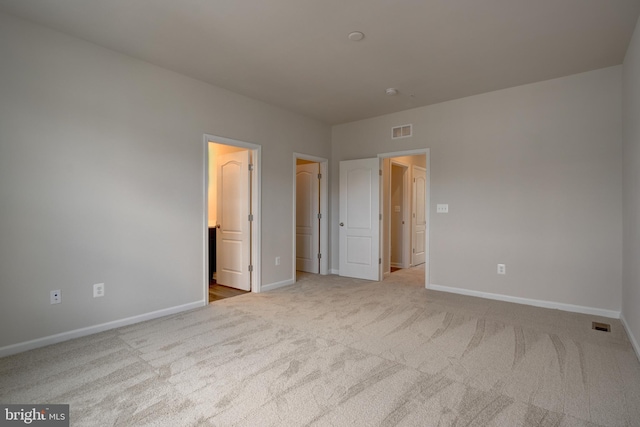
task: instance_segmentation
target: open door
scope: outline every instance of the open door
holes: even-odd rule
[[[250,291],[250,275],[249,266],[251,262],[251,223],[249,217],[251,213],[250,174],[250,153],[247,149],[226,154],[222,154],[217,157],[217,215],[218,221],[216,225],[217,230],[216,235],[217,256],[216,283],[243,290]]]
[[[340,174],[339,197],[340,201],[339,238],[339,272],[340,276],[359,278],[380,281],[379,249],[380,243],[380,230],[379,207],[380,195],[380,162],[379,158],[345,161],[340,161]]]
[[[426,253],[426,246],[425,248],[427,219],[426,214],[426,169],[417,166],[413,166],[413,176],[414,180],[413,191],[413,212],[412,216],[413,226],[413,236],[412,265],[419,265],[425,263]]]
[[[320,261],[319,257],[320,251],[319,234],[320,222],[319,189],[320,191],[319,168],[319,163],[307,163],[296,165],[296,270],[318,274],[320,271]]]

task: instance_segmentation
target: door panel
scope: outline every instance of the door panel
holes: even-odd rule
[[[379,159],[375,158],[340,162],[340,211],[339,244],[340,255],[339,260],[339,274],[343,276],[374,280],[379,280],[380,275],[379,256],[379,235],[380,229],[379,214],[380,180],[379,173],[380,163]]]
[[[217,215],[218,229],[216,234],[217,250],[217,263],[216,280],[219,284],[248,291],[250,290],[250,274],[249,270],[250,258],[250,237],[251,229],[249,220],[250,208],[250,192],[249,151],[240,151],[217,156]]]
[[[405,176],[406,168],[392,162],[390,170],[391,171],[390,196],[391,211],[389,220],[390,226],[390,266],[404,268],[408,267],[405,263],[405,255],[409,253],[408,247],[410,242],[405,242]]]
[[[413,265],[417,265],[425,263],[426,253],[425,243],[426,235],[426,208],[425,204],[426,196],[426,169],[414,165],[413,170],[414,183],[413,188],[413,240]]]
[[[319,182],[318,176],[319,172],[319,164],[316,163],[296,165],[296,269],[302,271],[314,273],[319,273],[319,263],[318,254],[320,253],[319,242]]]

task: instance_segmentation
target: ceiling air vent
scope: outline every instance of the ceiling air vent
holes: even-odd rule
[[[412,127],[411,123],[406,125],[398,126],[392,128],[392,139],[406,138],[412,136]]]

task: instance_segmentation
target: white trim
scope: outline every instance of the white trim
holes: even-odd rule
[[[288,279],[283,281],[277,282],[262,286],[261,291],[264,292],[291,285],[295,283],[294,279]]]
[[[210,281],[209,272],[209,221],[209,211],[208,207],[209,195],[209,142],[206,134],[204,135],[203,154],[203,179],[204,181],[202,198],[203,202],[203,228],[205,236],[202,243],[203,245],[203,283],[205,284],[202,288],[203,293],[202,295],[203,301],[209,303],[209,294],[208,290]]]
[[[640,361],[640,345],[639,345],[626,320],[623,313],[621,313],[620,317],[621,323],[622,323],[631,342],[632,346],[639,361]]]
[[[320,275],[332,274],[329,270],[329,260],[330,256],[329,249],[329,226],[328,222],[329,212],[328,207],[329,203],[328,198],[328,180],[329,176],[328,165],[328,159],[311,155],[293,152],[293,205],[292,238],[292,275],[294,284],[296,279],[296,226],[295,222],[297,205],[296,202],[296,164],[297,159],[305,160],[319,163],[322,178],[320,181],[320,211],[321,215],[320,224],[320,252],[322,256],[320,260]]]
[[[418,155],[428,155],[430,150],[429,148],[424,148],[422,149],[416,149],[383,153],[378,154],[378,157],[381,158],[400,157]]]
[[[609,310],[591,307],[581,306],[556,302],[517,297],[507,295],[490,293],[459,288],[429,284],[428,289],[445,292],[496,300],[521,304],[545,308],[556,309],[571,312],[586,314],[618,319],[620,318],[620,311]]]
[[[431,270],[430,257],[430,232],[431,228],[430,223],[431,213],[430,207],[431,183],[430,177],[431,169],[430,163],[431,159],[430,149],[427,149],[426,152],[426,191],[427,193],[425,202],[427,206],[426,217],[426,221],[427,233],[425,249],[426,253],[425,264],[426,271],[425,278],[425,289],[430,282],[430,274]]]
[[[208,143],[216,143],[249,149],[252,153],[253,168],[251,187],[252,189],[251,194],[252,212],[254,216],[254,220],[251,224],[251,263],[253,266],[253,272],[251,276],[251,292],[257,293],[261,292],[261,223],[262,217],[261,212],[261,187],[262,177],[261,155],[262,147],[256,144],[208,134],[204,134],[204,169],[203,171],[204,191],[203,195],[204,211],[203,243],[204,247],[204,274],[203,272],[204,284],[203,288],[204,296],[203,300],[208,301],[208,288],[209,284],[208,273],[208,185],[209,178],[208,161]]]
[[[409,268],[411,264],[411,248],[412,244],[411,233],[411,204],[410,202],[412,195],[407,193],[412,193],[408,188],[413,188],[409,181],[412,179],[409,165],[390,158],[389,167],[389,204],[388,208],[389,231],[388,235],[389,249],[387,256],[389,260],[390,267]],[[391,262],[391,248],[392,226],[391,221],[393,210],[391,199],[391,185],[393,182],[393,166],[399,167],[403,169],[402,180],[403,191],[402,210],[403,215],[402,220],[406,226],[402,228],[402,263],[400,264]]]
[[[330,269],[329,272],[329,274],[335,275],[339,275],[339,269]]]
[[[423,171],[425,174],[425,184],[426,188],[425,203],[428,207],[429,203],[429,194],[428,185],[430,177],[428,171],[429,159],[427,159],[426,167],[421,167],[416,165],[412,165],[411,169],[412,191],[411,198],[412,202],[411,223],[411,267],[418,265],[414,263],[415,257],[413,250],[415,249],[415,242],[413,242],[413,238],[415,230],[414,226],[415,227],[413,215],[415,208],[413,206],[414,198],[414,194],[415,186],[414,188],[415,174],[416,170]],[[427,232],[429,227],[429,209],[425,213],[425,232]],[[428,247],[429,246],[425,245],[425,262],[428,258]],[[425,289],[427,284],[429,282],[425,282]]]
[[[202,307],[207,305],[206,300],[199,301],[159,310],[147,313],[83,328],[78,329],[53,335],[2,347],[0,349],[0,357],[3,357],[42,347],[93,334],[134,324]]]

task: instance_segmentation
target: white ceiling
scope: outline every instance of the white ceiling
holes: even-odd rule
[[[640,11],[640,0],[245,0],[0,0],[0,11],[27,19],[200,80],[333,124],[337,124],[528,83],[621,64]],[[362,31],[367,36],[360,42],[351,42],[346,36],[353,31]],[[396,87],[400,93],[393,98],[384,94],[387,87]]]

